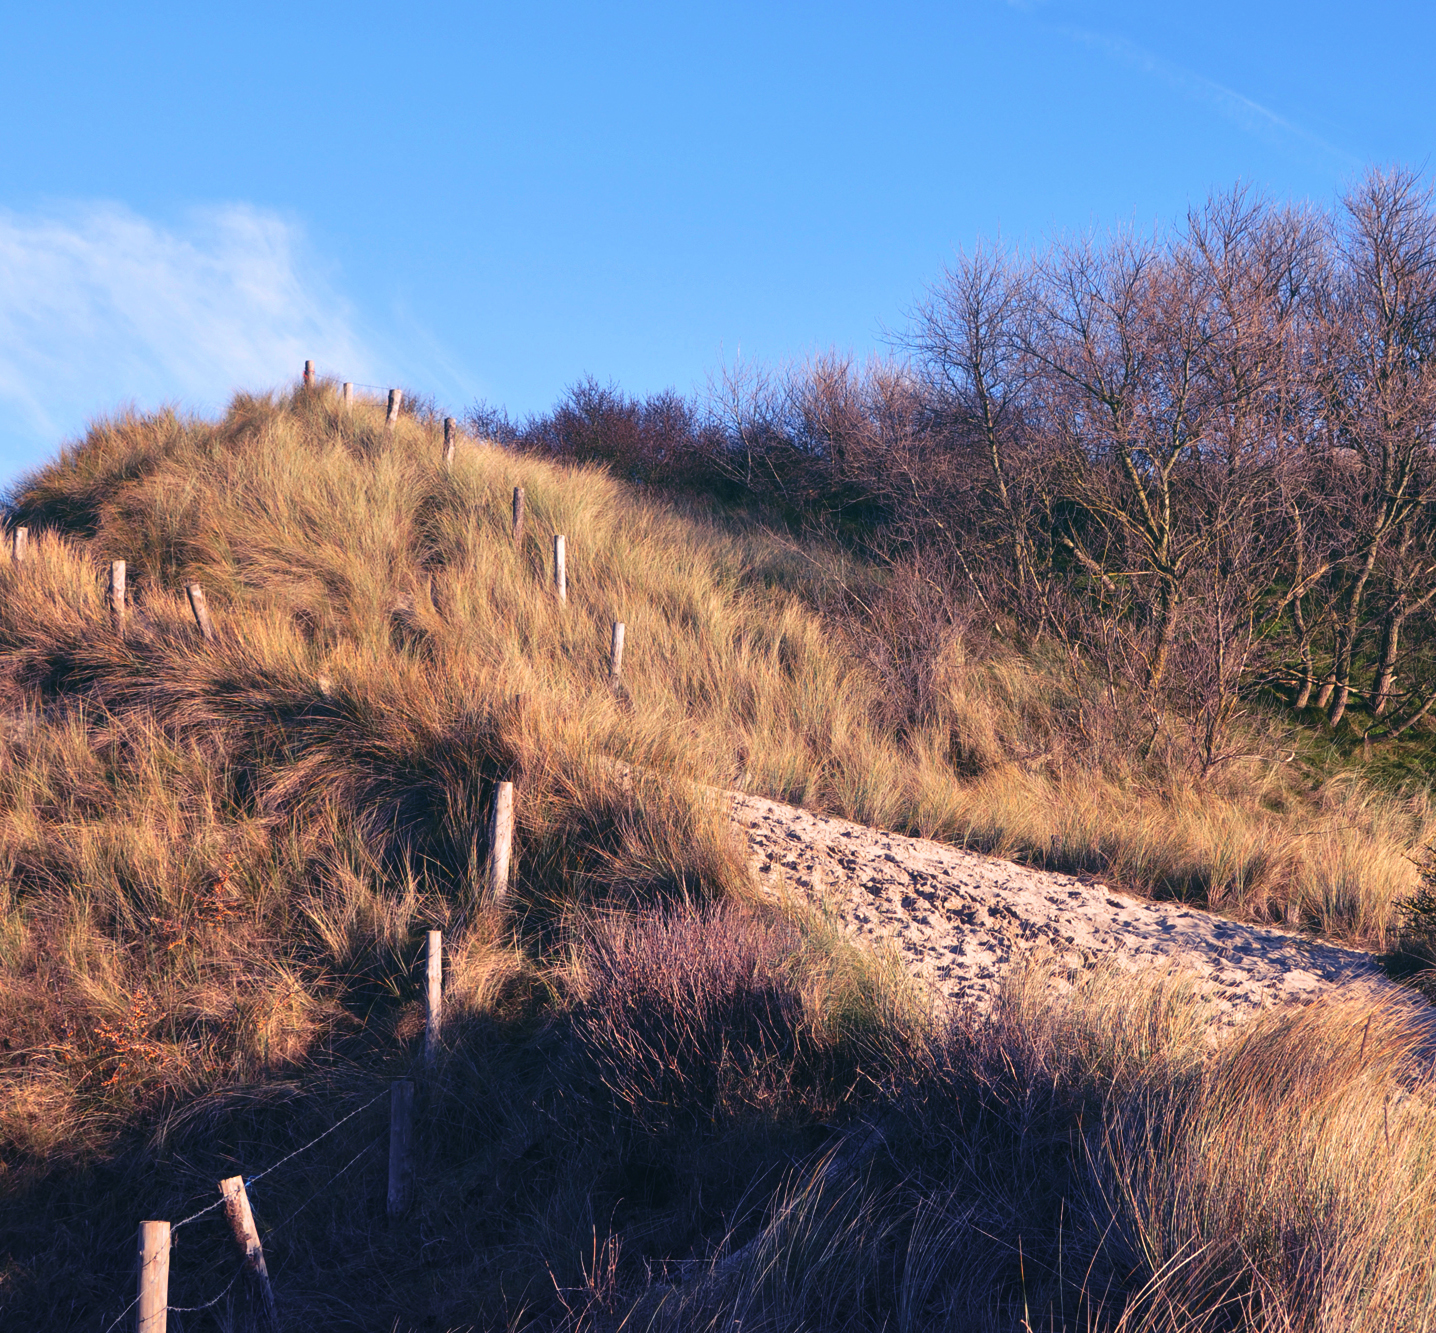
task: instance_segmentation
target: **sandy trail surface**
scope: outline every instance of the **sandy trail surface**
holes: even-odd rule
[[[904,837],[737,792],[732,814],[745,835],[757,881],[767,893],[806,897],[864,944],[894,950],[939,1004],[983,1008],[1011,964],[1048,949],[1058,966],[1086,967],[1105,957],[1134,970],[1163,964],[1192,972],[1219,1020],[1234,1023],[1273,1005],[1308,1002],[1336,987],[1354,983],[1399,993],[1369,954],[1274,928],[1236,922],[1178,904],[1139,900],[1085,878],[1043,871],[929,841]]]

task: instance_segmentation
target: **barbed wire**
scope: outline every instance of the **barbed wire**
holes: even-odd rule
[[[305,1201],[281,1222],[267,1229],[267,1235],[272,1236],[294,1219],[317,1198],[331,1187],[333,1183],[361,1158],[378,1144],[380,1140],[376,1139],[368,1144]]]
[[[263,1171],[245,1180],[246,1189],[262,1178],[315,1145],[344,1124],[389,1094],[388,1089],[385,1089],[314,1138],[308,1143],[293,1151]]]
[[[266,1169],[251,1177],[245,1179],[246,1190],[257,1181],[315,1145],[349,1120],[377,1102],[384,1096],[386,1092],[382,1091],[368,1101],[319,1134],[307,1143],[296,1149]],[[171,1225],[171,1236],[182,1227],[199,1218],[223,1206],[226,1200],[222,1197]]]
[[[171,1236],[180,1228],[202,1216],[222,1206],[225,1201],[223,1197],[183,1219],[171,1225]]]
[[[119,1324],[139,1302],[140,1297],[137,1295],[104,1331],[104,1333],[113,1333],[113,1331]]]
[[[381,392],[387,392],[395,386],[387,385],[370,384],[352,381],[341,381],[341,383],[348,383],[357,389],[369,389]],[[320,372],[316,370],[315,375],[316,380],[324,377]]]
[[[382,1099],[389,1092],[386,1088],[346,1115],[306,1143],[244,1182],[246,1191],[256,1182],[314,1146],[347,1122]],[[272,1235],[291,1221],[361,1158],[378,1144],[379,1140],[375,1139],[369,1142],[321,1187],[279,1224],[266,1230]],[[195,1312],[210,1308],[224,1298],[243,1274],[244,1266],[242,1262],[240,1269],[220,1293],[204,1304],[189,1307],[167,1306],[167,1310],[179,1313]],[[170,1226],[170,1237],[182,1227],[224,1205],[226,1200],[221,1198]],[[111,1333],[139,1302],[141,1298],[137,1295],[105,1329],[103,1333]]]
[[[234,1276],[222,1291],[209,1301],[199,1305],[187,1307],[182,1307],[171,1305],[166,1306],[167,1312],[187,1313],[201,1311],[213,1307],[229,1293],[244,1272],[247,1261],[242,1261],[240,1267]]]

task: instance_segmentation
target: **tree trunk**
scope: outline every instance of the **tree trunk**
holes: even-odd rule
[[[1152,692],[1159,688],[1165,675],[1175,629],[1175,591],[1171,581],[1164,578],[1158,604],[1157,640],[1149,666],[1147,689]]]
[[[1329,720],[1332,727],[1336,727],[1341,721],[1347,706],[1351,692],[1350,687],[1349,674],[1350,664],[1348,659],[1345,667],[1346,673],[1337,684],[1334,698],[1329,715]]]
[[[1337,676],[1337,670],[1335,664],[1324,678],[1320,689],[1315,700],[1315,707],[1323,710],[1327,708],[1335,688]]]
[[[1401,629],[1406,613],[1393,610],[1387,615],[1383,629],[1381,656],[1377,670],[1375,686],[1370,697],[1371,710],[1374,717],[1381,717],[1387,707],[1395,677],[1395,666]]]
[[[1376,559],[1379,541],[1374,539],[1370,544],[1362,567],[1349,596],[1345,621],[1340,633],[1338,657],[1334,667],[1336,689],[1329,716],[1330,723],[1334,727],[1340,723],[1346,709],[1351,691],[1351,670],[1355,641],[1360,629],[1360,616],[1364,592]]]
[[[1301,605],[1301,599],[1298,595],[1292,602],[1294,626],[1297,632],[1300,647],[1302,674],[1293,703],[1293,708],[1298,711],[1305,709],[1309,704],[1314,682],[1314,671],[1310,632],[1307,627]]]

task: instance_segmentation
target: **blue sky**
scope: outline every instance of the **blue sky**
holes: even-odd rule
[[[129,402],[215,412],[233,389],[279,386],[313,356],[323,371],[377,386],[406,383],[459,412],[480,396],[519,413],[542,408],[584,373],[639,392],[698,389],[724,360],[797,358],[822,347],[874,351],[955,251],[994,234],[1021,241],[1116,222],[1157,225],[1240,178],[1276,195],[1327,203],[1369,162],[1432,166],[1436,16],[1417,3],[1088,4],[1018,0],[889,4],[416,4],[4,5],[0,15],[0,482],[43,459],[94,416]]]

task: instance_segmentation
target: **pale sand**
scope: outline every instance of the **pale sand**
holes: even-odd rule
[[[1024,958],[1048,953],[1059,968],[1088,967],[1104,957],[1134,970],[1157,965],[1190,971],[1220,1018],[1234,1023],[1273,1005],[1308,1002],[1337,987],[1354,983],[1393,995],[1410,994],[1387,979],[1370,954],[1266,926],[1239,923],[1179,904],[1144,901],[1083,878],[1039,870],[926,840],[904,837],[745,794],[731,793],[734,818],[745,834],[758,884],[769,894],[806,898],[863,944],[894,950],[939,1005],[983,1008],[1007,969]]]

